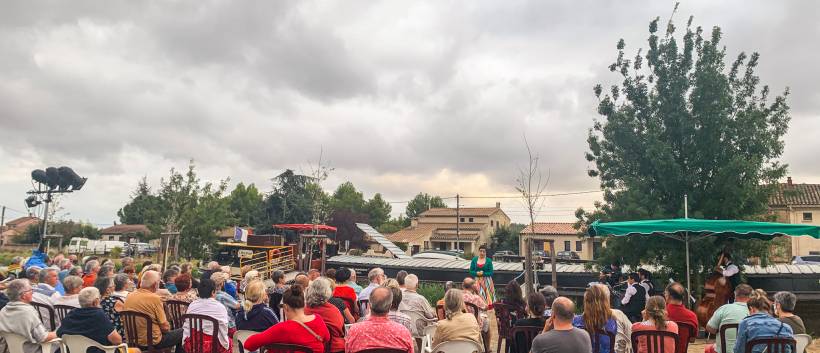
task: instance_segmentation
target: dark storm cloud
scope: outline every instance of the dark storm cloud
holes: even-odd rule
[[[128,187],[149,169],[183,165],[191,157],[216,176],[261,182],[285,168],[302,168],[323,149],[341,180],[357,178],[353,183],[402,197],[427,176],[458,179],[472,174],[473,183],[491,183],[498,190],[511,190],[518,169],[526,160],[522,136],[526,136],[552,175],[552,190],[586,190],[598,184],[586,174],[586,133],[596,116],[592,85],[619,79],[605,68],[615,58],[615,42],[624,37],[629,57],[646,44],[648,22],[659,15],[664,23],[672,11],[673,2],[564,1],[374,2],[261,2],[199,1],[153,2],[113,1],[33,1],[2,3],[0,15],[0,155],[37,157],[45,161],[73,161]],[[791,86],[790,102],[794,117],[784,158],[796,176],[820,175],[820,165],[813,162],[820,101],[818,36],[820,29],[814,17],[820,4],[813,2],[684,2],[674,20],[681,30],[691,13],[697,26],[722,26],[728,57],[733,58],[741,51],[762,53],[758,72],[775,94]],[[90,211],[87,217],[111,217],[112,209]],[[19,162],[13,173],[27,173],[28,164]],[[106,200],[109,209],[128,195]]]

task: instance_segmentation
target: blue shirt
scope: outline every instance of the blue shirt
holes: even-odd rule
[[[765,313],[758,312],[743,319],[739,324],[737,337],[734,348],[734,353],[744,353],[745,351],[747,342],[757,338],[782,338],[784,337],[793,338],[793,331],[791,327]],[[760,353],[764,351],[766,347],[765,345],[758,345],[752,348],[752,353]],[[790,353],[791,350],[789,346],[784,353]]]
[[[610,344],[610,340],[609,335],[597,334],[599,348],[598,352],[603,353],[614,353],[609,351]],[[609,318],[604,327],[598,329],[602,329],[613,334],[617,333],[617,321],[613,318]],[[582,316],[578,315],[573,318],[572,325],[580,329],[585,329],[584,321]]]

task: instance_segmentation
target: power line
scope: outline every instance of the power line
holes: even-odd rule
[[[567,192],[562,193],[544,194],[536,195],[536,197],[545,197],[564,196],[584,194],[597,193],[603,192],[600,190],[591,190],[587,191]],[[519,195],[511,196],[507,195],[505,196],[460,196],[460,199],[519,199],[522,197]],[[387,203],[394,204],[408,203],[413,200],[409,200],[407,201],[387,201]],[[440,199],[445,200],[449,200],[456,199],[456,196],[451,196],[449,197],[440,197]]]
[[[21,211],[7,206],[0,205],[0,207],[5,207],[7,211],[8,210],[22,214],[28,215],[28,212]]]

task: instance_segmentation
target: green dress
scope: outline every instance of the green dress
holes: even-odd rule
[[[493,269],[492,259],[486,256],[484,264],[478,265],[478,255],[472,259],[470,267],[470,273],[474,278],[478,287],[478,294],[484,299],[487,304],[491,306],[495,299],[495,294],[494,283],[492,279]],[[479,270],[483,272],[482,275],[478,275]]]

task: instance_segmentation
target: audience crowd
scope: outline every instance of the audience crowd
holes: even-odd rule
[[[21,266],[21,259],[14,259],[10,268],[17,271],[19,278],[0,283],[0,331],[23,336],[25,353],[42,353],[40,344],[65,335],[82,335],[104,346],[132,342],[136,349],[172,349],[176,352],[234,352],[232,336],[239,330],[256,332],[241,343],[246,351],[258,351],[275,344],[290,344],[308,347],[315,353],[357,352],[377,348],[393,348],[409,353],[418,352],[426,335],[431,335],[432,347],[458,340],[471,342],[482,351],[493,351],[488,342],[493,334],[513,352],[552,353],[643,353],[651,351],[646,333],[666,332],[663,353],[684,353],[692,334],[687,328],[699,329],[696,315],[683,304],[689,295],[680,283],[671,283],[657,296],[647,274],[629,276],[629,303],[623,311],[613,308],[609,285],[593,283],[585,291],[580,312],[575,302],[549,285],[525,297],[520,284],[511,280],[498,303],[488,303],[478,294],[474,278],[467,277],[459,285],[447,281],[444,296],[434,304],[419,292],[419,276],[401,270],[395,278],[388,278],[380,267],[369,270],[365,287],[356,283],[356,272],[346,267],[297,274],[289,284],[283,272],[275,271],[266,281],[257,271],[242,267],[238,282],[231,278],[230,268],[210,261],[195,279],[191,264],[173,265],[163,271],[161,267],[146,261],[138,272],[132,258],[124,258],[119,272],[111,261],[91,258],[82,262],[75,256],[57,255],[46,268]],[[714,344],[706,347],[705,353],[745,353],[747,342],[759,338],[790,338],[807,332],[801,318],[794,314],[797,298],[792,292],[777,292],[771,301],[765,292],[742,283],[734,289],[734,302],[720,306],[703,329],[717,336]],[[211,318],[192,328],[188,320],[177,322],[168,311],[170,300],[188,307],[184,312]],[[124,318],[141,314],[149,320],[136,320],[136,337],[127,337]],[[738,330],[729,330],[721,337],[720,326],[738,323]],[[489,310],[495,310],[496,330],[491,330]],[[53,328],[49,315],[66,310],[67,314],[56,314]],[[753,353],[764,352],[764,346],[755,347]]]

